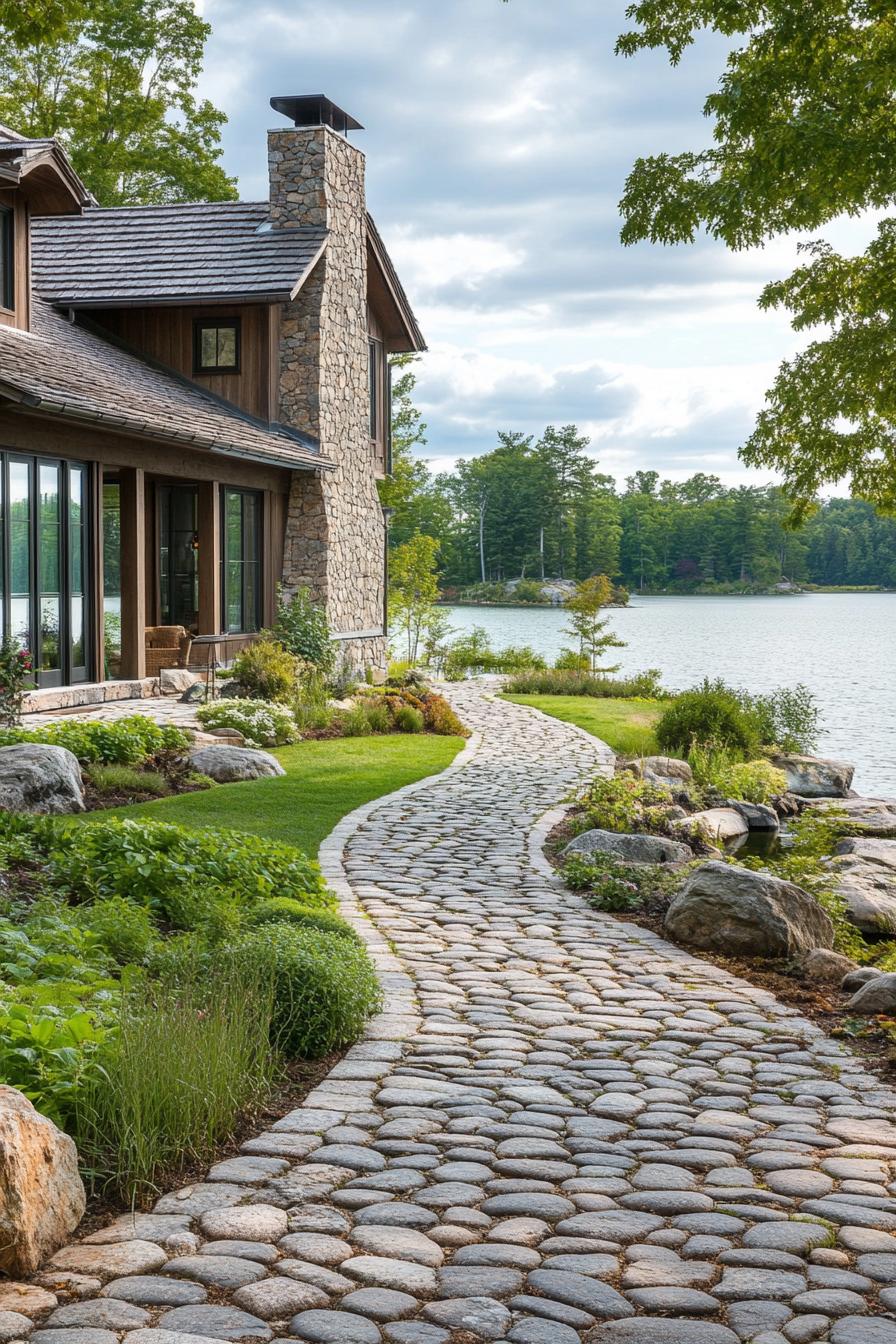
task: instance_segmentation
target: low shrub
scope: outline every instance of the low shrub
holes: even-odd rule
[[[546,664],[542,656],[528,646],[508,646],[499,650],[492,648],[486,631],[481,627],[476,626],[467,634],[456,640],[447,648],[442,667],[443,675],[449,680],[460,680],[470,674],[511,672],[524,668],[544,668]]]
[[[584,696],[598,698],[643,699],[667,699],[670,693],[662,688],[659,681],[660,673],[656,668],[624,678],[616,678],[595,674],[587,670],[587,657],[581,655],[584,660],[583,668],[571,660],[579,660],[580,655],[567,651],[568,659],[563,667],[557,666],[553,669],[523,671],[511,677],[503,688],[507,694]]]
[[[429,694],[423,704],[423,709],[425,724],[428,731],[438,735],[469,737],[469,732],[445,698],[436,694]]]
[[[661,749],[671,754],[686,756],[697,746],[708,744],[725,750],[741,758],[755,754],[761,745],[760,726],[756,717],[735,691],[720,682],[705,681],[700,687],[679,694],[665,711],[656,726],[655,737]]]
[[[78,923],[94,935],[103,949],[121,966],[143,962],[159,938],[148,909],[120,896],[112,896],[78,908],[74,913]]]
[[[688,758],[697,784],[712,788],[728,799],[767,804],[784,793],[787,787],[786,774],[765,759],[740,762],[733,760],[728,751],[707,745],[698,745],[693,748]]]
[[[235,899],[247,906],[272,895],[289,895],[307,905],[328,909],[333,903],[317,864],[296,848],[240,832],[227,830],[193,830],[162,822],[104,817],[103,822],[59,830],[51,858],[55,882],[74,900],[122,898],[145,906],[157,916],[180,928],[196,928],[211,905],[220,900]]]
[[[579,830],[595,828],[626,833],[646,831],[663,831],[669,829],[665,814],[672,801],[669,791],[662,787],[648,783],[629,773],[621,773],[608,778],[598,777],[588,787],[579,799],[582,810],[578,818]]]
[[[274,922],[249,934],[236,945],[236,953],[247,966],[257,966],[264,976],[271,975],[274,985],[274,1008],[271,1037],[276,1047],[290,1057],[317,1058],[350,1043],[360,1035],[367,1018],[381,1006],[381,992],[374,969],[362,945],[332,932]]]
[[[525,604],[541,604],[545,602],[542,584],[536,580],[521,579],[513,588],[510,595],[512,601]]]
[[[289,897],[272,897],[261,902],[250,911],[247,922],[253,926],[272,923],[282,923],[304,927],[311,927],[340,936],[358,940],[358,936],[348,923],[335,912],[306,906]]]
[[[331,639],[326,613],[323,605],[314,601],[308,588],[301,588],[288,599],[278,592],[278,606],[275,620],[270,634],[287,652],[304,663],[311,664],[327,676],[332,674],[335,663],[335,649]]]
[[[258,700],[280,702],[289,701],[295,690],[298,676],[299,660],[274,639],[261,639],[251,644],[236,656],[230,672],[230,678],[236,685],[239,695]]]
[[[33,667],[32,657],[29,651],[20,647],[16,640],[7,635],[0,642],[0,726],[15,726],[20,722],[23,702],[27,690],[32,681]]]
[[[781,687],[767,693],[746,697],[757,719],[761,741],[766,745],[776,745],[788,752],[810,753],[815,750],[820,729],[821,715],[815,696],[803,683],[791,687]]]
[[[363,711],[366,717],[369,733],[379,735],[389,733],[392,728],[392,718],[388,709],[385,704],[369,703],[362,703]]]
[[[248,745],[256,747],[269,747],[287,744],[295,741],[298,736],[294,716],[284,705],[269,702],[235,699],[222,699],[197,707],[197,718],[204,728],[231,728],[241,733]]]
[[[582,892],[587,903],[594,908],[614,912],[624,912],[639,908],[642,903],[642,889],[643,875],[637,875],[631,865],[623,865],[608,855],[595,854],[587,857],[574,855],[567,860],[562,870],[563,879],[572,890]]]
[[[406,733],[423,733],[425,726],[425,717],[422,711],[410,705],[401,705],[395,712],[393,722],[398,731]]]
[[[554,670],[590,673],[590,658],[585,654],[572,649],[564,648],[554,661]]]
[[[103,796],[125,794],[147,793],[156,796],[165,796],[172,791],[167,779],[157,771],[141,770],[132,766],[113,764],[97,764],[87,768],[86,772],[90,783],[97,793]]]
[[[0,747],[25,742],[43,743],[61,746],[72,752],[82,764],[107,764],[137,765],[162,752],[181,752],[189,746],[190,738],[184,731],[170,725],[162,726],[142,714],[110,722],[80,722],[68,720],[33,729],[9,728],[0,729]]]

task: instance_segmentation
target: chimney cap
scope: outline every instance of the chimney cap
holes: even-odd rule
[[[324,125],[344,134],[351,130],[364,129],[361,123],[340,108],[323,94],[307,95],[275,96],[270,99],[270,107],[293,121],[296,127],[309,127]]]

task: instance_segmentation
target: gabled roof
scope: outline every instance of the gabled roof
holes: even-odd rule
[[[70,215],[93,203],[93,198],[75,171],[60,144],[53,139],[23,137],[0,124],[0,187],[28,186],[37,213]]]
[[[120,344],[68,320],[39,298],[33,300],[31,333],[0,325],[0,398],[46,414],[72,420],[92,422],[135,435],[286,468],[332,468],[332,462],[321,454],[316,440],[280,425],[270,426],[209,393],[187,379],[141,357]]]
[[[427,349],[423,335],[394,266],[372,217],[368,211],[367,218],[367,238],[370,263],[369,270],[369,283],[371,291],[376,293],[382,310],[393,319],[389,325],[390,349],[399,352],[421,352]]]
[[[271,228],[267,203],[205,202],[142,207],[90,208],[77,218],[34,220],[32,235],[33,275],[36,292],[55,303],[78,308],[189,302],[284,302],[294,298],[326,247],[327,231],[318,227]]]

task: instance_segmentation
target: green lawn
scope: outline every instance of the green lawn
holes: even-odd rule
[[[616,754],[633,755],[654,755],[658,750],[652,731],[663,711],[663,702],[657,701],[554,695],[509,695],[504,698],[517,703],[532,706],[551,716],[577,725],[605,742]]]
[[[314,855],[322,841],[342,817],[360,805],[446,768],[463,745],[462,738],[398,734],[394,735],[304,742],[274,751],[288,773],[283,777],[219,786],[209,790],[136,805],[87,813],[87,821],[99,821],[111,815],[151,818],[194,827],[218,826],[252,832],[265,838],[290,843]]]

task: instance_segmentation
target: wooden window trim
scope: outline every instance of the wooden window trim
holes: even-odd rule
[[[0,205],[0,248],[4,253],[6,281],[5,292],[0,292],[0,311],[10,314],[15,314],[16,279],[15,252],[15,214],[12,206]]]
[[[241,373],[241,318],[238,316],[225,318],[205,317],[193,319],[193,375],[215,376],[225,374],[232,375]],[[235,362],[231,365],[203,365],[201,361],[201,343],[203,330],[211,328],[216,330],[225,329],[233,330],[235,334]]]

